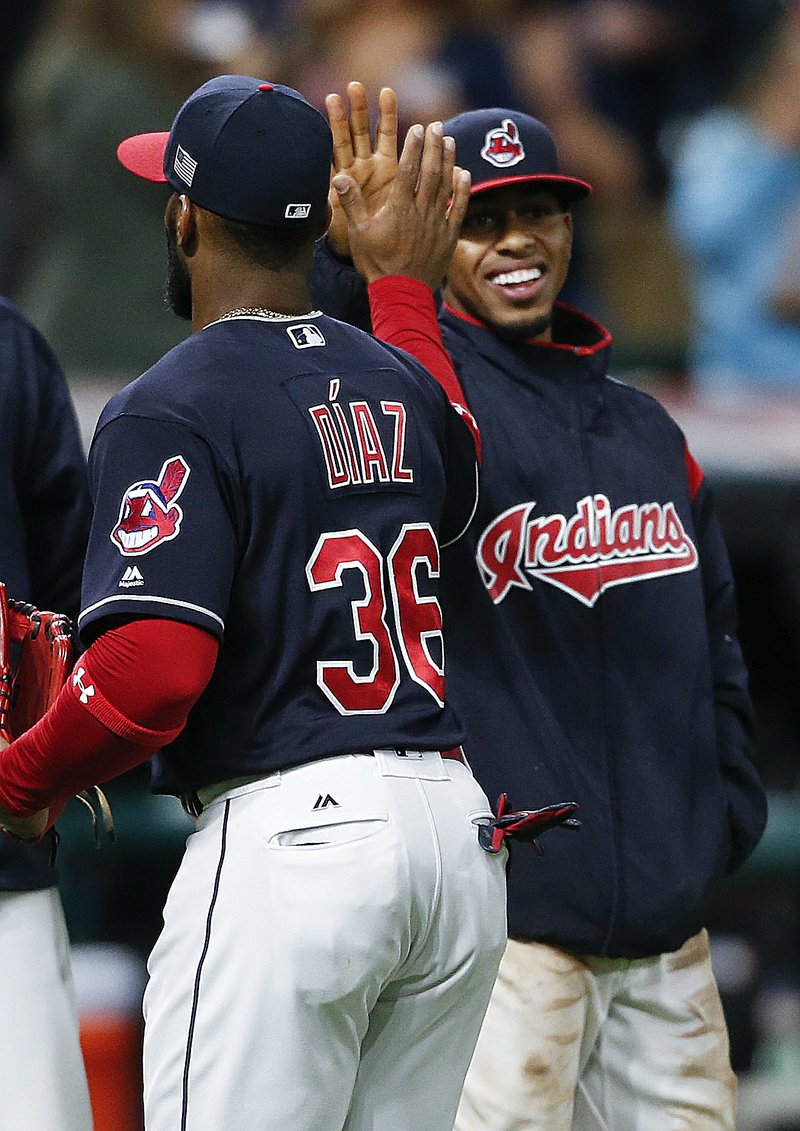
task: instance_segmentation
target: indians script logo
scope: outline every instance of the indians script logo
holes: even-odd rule
[[[175,503],[187,482],[191,470],[181,455],[168,458],[163,464],[157,481],[142,481],[131,484],[124,493],[117,523],[109,536],[122,555],[129,556],[145,554],[161,543],[174,539],[179,533],[184,511]]]
[[[481,154],[484,159],[493,165],[503,168],[515,165],[525,157],[525,152],[515,123],[511,119],[507,118],[502,121],[501,127],[492,129],[487,132]]]
[[[483,533],[478,543],[477,561],[484,583],[494,603],[499,603],[514,586],[530,590],[532,577],[554,585],[591,608],[604,590],[611,587],[696,568],[698,557],[696,547],[687,535],[673,503],[630,504],[613,511],[606,495],[598,494],[580,499],[573,517],[556,514],[533,518],[534,502],[520,504],[499,515]]]

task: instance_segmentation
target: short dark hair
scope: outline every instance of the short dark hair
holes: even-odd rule
[[[279,270],[298,257],[318,233],[318,221],[301,221],[290,227],[278,227],[258,225],[230,219],[214,214],[221,230],[232,245],[250,261],[271,270]]]

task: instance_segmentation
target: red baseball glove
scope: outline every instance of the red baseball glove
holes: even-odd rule
[[[39,610],[32,605],[9,598],[4,583],[0,582],[0,739],[8,744],[33,726],[46,712],[58,696],[70,672],[73,652],[70,620],[63,614]],[[107,799],[96,786],[77,797],[91,812],[96,836],[99,840],[99,828],[94,804],[97,804],[107,834],[113,840],[113,823]],[[58,814],[63,808],[63,803],[54,808]]]
[[[30,605],[7,598],[5,584],[0,583],[0,736],[9,742],[31,728],[54,702],[69,673],[72,655],[71,628],[69,619],[61,614],[41,611]]]

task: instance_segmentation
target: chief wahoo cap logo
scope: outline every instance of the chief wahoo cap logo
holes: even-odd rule
[[[515,165],[524,159],[525,151],[516,125],[512,119],[504,118],[500,127],[491,129],[487,132],[481,154],[484,159],[496,167],[505,168]]]
[[[181,455],[168,457],[163,464],[157,481],[138,481],[131,484],[123,494],[118,520],[109,537],[124,557],[146,554],[160,544],[177,537],[183,517],[183,510],[176,503],[188,480],[191,469]]]

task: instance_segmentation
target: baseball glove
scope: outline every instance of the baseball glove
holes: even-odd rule
[[[478,837],[480,845],[486,851],[493,854],[498,853],[507,837],[529,843],[537,854],[541,855],[543,851],[536,838],[551,828],[560,827],[576,830],[581,828],[581,822],[572,816],[579,806],[576,802],[557,803],[537,810],[528,810],[509,812],[509,796],[503,792],[498,799],[495,817],[487,823],[478,826]]]
[[[32,727],[46,712],[56,699],[69,674],[73,651],[70,620],[63,614],[38,610],[32,605],[9,598],[4,583],[0,582],[0,738],[9,743]],[[78,799],[88,808],[92,815],[95,837],[99,842],[99,826],[95,803],[109,838],[113,840],[113,821],[107,800],[99,788],[94,787],[78,795]]]
[[[0,583],[0,719],[0,735],[9,742],[31,728],[54,702],[68,676],[72,650],[69,619],[60,614],[39,611],[31,605],[8,599],[4,585]]]

